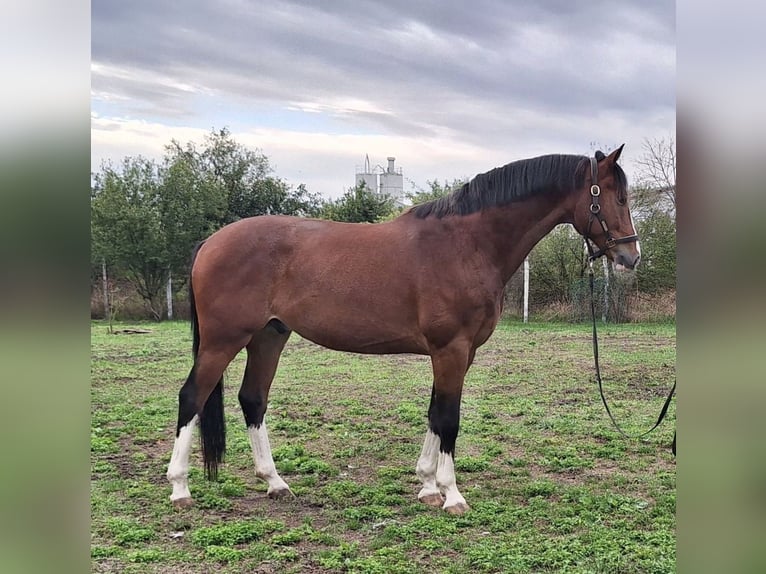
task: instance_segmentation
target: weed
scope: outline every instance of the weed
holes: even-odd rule
[[[212,545],[205,546],[205,557],[222,562],[235,562],[241,560],[244,555],[244,551],[235,549],[228,546]]]
[[[320,551],[318,555],[318,563],[324,568],[335,570],[347,569],[351,562],[359,553],[359,543],[347,543],[343,542],[337,549]]]
[[[127,555],[127,557],[130,562],[141,563],[157,562],[163,559],[163,554],[161,551],[154,549],[147,549],[143,550],[130,551]]]
[[[130,519],[118,518],[112,518],[107,521],[108,528],[113,537],[114,541],[119,545],[124,546],[149,541],[154,537],[154,533],[151,529],[141,527],[138,522]]]
[[[458,457],[455,461],[455,469],[458,471],[469,472],[471,473],[484,471],[489,467],[489,463],[485,458],[481,458],[469,456],[464,456],[462,457]]]
[[[202,527],[191,533],[191,541],[198,546],[206,547],[211,546],[225,546],[230,547],[262,538],[266,534],[284,529],[284,523],[271,520],[247,520],[245,521],[232,522],[209,527]]]
[[[275,449],[273,453],[275,464],[278,470],[283,473],[310,474],[317,474],[327,476],[337,474],[337,470],[328,464],[317,458],[312,457],[308,454],[303,446],[297,445],[285,446]]]
[[[270,540],[271,543],[278,546],[290,546],[296,544],[305,538],[311,529],[304,526],[304,527],[295,528],[282,533],[273,535]]]
[[[91,549],[91,558],[106,558],[116,556],[121,553],[120,549],[114,546],[93,546]]]

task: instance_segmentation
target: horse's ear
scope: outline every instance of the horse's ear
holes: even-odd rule
[[[606,157],[604,153],[600,150],[597,150],[595,153],[595,159],[598,161],[602,161]]]
[[[619,158],[621,154],[625,144],[624,143],[610,153],[608,157],[612,163],[616,163]]]

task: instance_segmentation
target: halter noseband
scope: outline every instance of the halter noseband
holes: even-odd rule
[[[588,226],[584,235],[585,242],[589,253],[588,262],[591,263],[595,260],[606,254],[606,252],[614,247],[618,244],[638,241],[638,235],[634,234],[618,238],[612,236],[607,224],[601,213],[601,207],[599,203],[599,199],[601,191],[598,182],[598,169],[596,157],[591,157],[590,159],[592,182],[590,189],[591,198],[590,211]],[[595,252],[591,242],[589,235],[594,218],[598,220],[605,234],[606,238],[605,246]]]

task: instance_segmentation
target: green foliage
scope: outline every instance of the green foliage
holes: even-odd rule
[[[174,140],[166,149],[162,178],[159,209],[164,238],[165,250],[164,258],[177,280],[185,276],[192,246],[215,230],[225,211],[226,205],[226,193],[222,183],[204,165],[199,155],[194,153],[189,145],[185,150]]]
[[[343,570],[347,569],[353,559],[357,557],[359,552],[359,544],[355,542],[353,543],[341,543],[337,549],[329,550],[320,552],[319,557],[319,564],[324,568],[335,570]]]
[[[591,294],[590,279],[588,275],[572,283],[570,291],[572,306],[571,318],[576,321],[590,321],[592,317],[591,300],[593,298],[597,320],[601,319],[606,311],[606,321],[618,323],[624,322],[628,315],[630,303],[629,295],[635,291],[636,277],[634,273],[615,273],[609,264],[604,271],[603,262],[599,262],[594,265],[594,274],[593,295]]]
[[[226,207],[224,214],[217,222],[219,227],[249,216],[276,214],[311,216],[317,215],[321,205],[320,197],[307,191],[304,185],[299,185],[297,189],[292,189],[282,180],[274,176],[267,157],[260,152],[251,150],[236,142],[227,129],[221,129],[208,135],[201,151],[197,151],[193,144],[187,144],[187,152],[194,156],[199,163],[202,171],[212,175],[225,191]]]
[[[469,456],[459,456],[455,461],[455,469],[458,471],[473,473],[474,472],[480,472],[486,470],[489,466],[489,462],[484,458]]]
[[[408,402],[403,402],[396,407],[396,415],[403,421],[414,424],[427,421],[427,414],[422,407],[412,402],[406,401]]]
[[[270,540],[271,543],[278,546],[289,546],[297,544],[307,536],[311,531],[310,527],[303,526],[301,527],[291,529],[283,533],[273,535]]]
[[[582,239],[571,225],[562,225],[557,227],[537,244],[529,255],[530,271],[530,288],[529,296],[531,305],[535,307],[541,307],[554,302],[564,302],[569,300],[570,288],[573,282],[583,277],[587,268],[587,261],[584,251]]]
[[[114,538],[114,541],[119,545],[124,546],[148,541],[154,538],[154,532],[148,528],[141,527],[138,522],[134,520],[116,517],[108,520],[107,523],[108,528]]]
[[[244,551],[232,548],[228,546],[213,545],[205,546],[205,553],[206,557],[222,562],[235,562],[241,560],[245,553]]]
[[[96,559],[101,558],[108,558],[116,556],[120,554],[120,549],[114,546],[92,546],[91,549],[91,557]]]
[[[260,520],[253,519],[226,523],[208,527],[203,527],[192,532],[191,539],[195,545],[203,547],[218,546],[231,547],[241,544],[261,539],[266,534],[284,529],[284,523],[268,519]]]
[[[165,283],[169,263],[164,258],[166,249],[159,209],[161,198],[162,178],[159,166],[154,162],[141,157],[124,159],[120,170],[106,165],[99,174],[95,174],[91,195],[91,229],[92,259],[103,260],[126,275],[142,298],[146,301],[157,319],[160,315],[158,296]]]
[[[276,466],[279,471],[283,473],[314,474],[328,476],[337,474],[337,470],[322,460],[313,457],[306,452],[305,448],[299,445],[292,446],[283,446],[274,450],[273,457]]]
[[[91,451],[95,453],[115,453],[119,451],[119,447],[113,439],[103,436],[99,436],[94,432],[91,433]]]
[[[125,157],[120,166],[104,165],[93,177],[91,192],[91,264],[95,267],[105,261],[112,275],[127,277],[157,320],[162,316],[162,297],[169,273],[175,278],[177,290],[185,283],[192,246],[222,226],[246,217],[267,214],[280,214],[313,216],[318,214],[322,203],[320,196],[307,191],[303,184],[294,189],[273,175],[267,156],[236,143],[227,128],[209,133],[200,149],[192,142],[182,145],[174,139],[166,148],[162,164],[140,157]]]
[[[157,562],[163,559],[163,554],[161,551],[154,549],[145,549],[143,550],[136,550],[128,553],[127,557],[130,562],[139,563]]]
[[[456,179],[449,183],[445,180],[442,185],[435,178],[433,181],[427,180],[426,182],[428,189],[421,188],[406,194],[406,197],[415,205],[438,199],[450,193],[465,183],[465,181]]]
[[[648,217],[638,224],[638,230],[641,240],[641,262],[636,272],[639,289],[644,292],[656,292],[675,288],[676,282],[676,223],[672,215],[661,210],[657,209],[651,212]]]
[[[367,188],[363,181],[357,187],[349,189],[341,198],[325,204],[320,215],[324,218],[344,222],[367,222],[371,223],[376,222],[394,213],[395,207],[394,200],[387,196],[382,196]]]

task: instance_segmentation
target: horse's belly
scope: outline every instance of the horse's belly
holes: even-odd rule
[[[306,334],[296,330],[300,335],[309,340],[324,347],[334,350],[366,354],[400,354],[404,353],[423,354],[428,354],[426,346],[411,338],[372,338],[360,333],[354,334],[345,333],[341,335],[325,332],[318,334]]]
[[[325,347],[336,350],[369,354],[410,353],[427,353],[427,347],[424,337],[409,325],[404,322],[398,322],[390,318],[383,320],[375,316],[365,316],[364,311],[336,313],[323,312],[313,313],[309,312],[301,316],[279,317],[289,328],[308,340]]]

